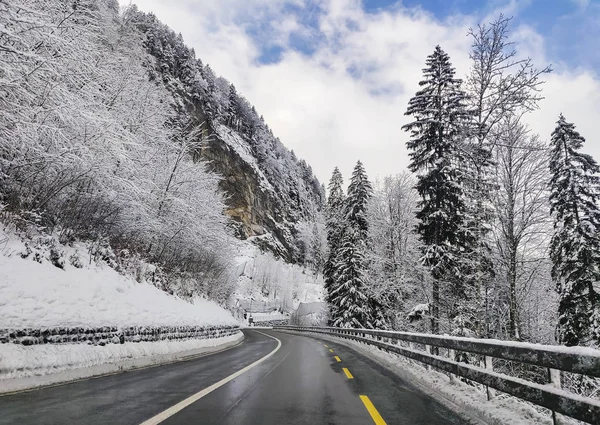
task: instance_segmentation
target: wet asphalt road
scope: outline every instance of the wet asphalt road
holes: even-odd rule
[[[54,387],[0,397],[0,424],[86,424],[137,425],[261,358],[274,350],[279,343],[267,335],[272,335],[281,341],[281,347],[274,355],[165,420],[164,425],[213,424],[267,425],[276,424],[374,424],[374,420],[359,396],[366,394],[386,424],[424,425],[463,424],[467,422],[426,395],[402,382],[389,371],[345,346],[314,338],[269,330],[265,331],[245,331],[245,343],[225,351],[192,360],[92,379]],[[342,368],[347,368],[353,379],[349,379]]]

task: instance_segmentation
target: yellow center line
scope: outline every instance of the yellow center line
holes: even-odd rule
[[[339,356],[334,356],[334,358],[335,358],[337,362],[341,362],[341,360]]]
[[[360,398],[371,416],[373,420],[376,425],[386,425],[386,423],[381,416],[373,404],[368,397],[369,396],[363,395],[359,395]]]
[[[327,349],[328,346],[325,344],[324,345]]]
[[[328,350],[332,353],[333,353],[333,349]]]
[[[348,379],[353,379],[353,376],[347,368],[343,368],[343,370],[345,374]]]

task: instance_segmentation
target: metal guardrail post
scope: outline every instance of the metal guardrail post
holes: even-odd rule
[[[559,389],[561,388],[561,372],[560,370],[548,368],[548,372],[549,382],[552,387]],[[554,425],[560,425],[560,415],[552,409],[552,417]]]
[[[493,358],[489,356],[485,356],[484,359],[484,365],[486,370],[493,371]],[[488,401],[495,397],[495,393],[494,389],[493,389],[488,386],[486,386],[486,390],[487,398]]]
[[[450,360],[454,361],[455,359],[455,350],[451,349],[448,349],[448,356]],[[456,377],[454,374],[450,373],[449,372],[449,376],[450,382],[455,382]]]

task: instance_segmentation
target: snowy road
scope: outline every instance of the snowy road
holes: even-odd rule
[[[344,346],[323,340],[273,331],[246,331],[245,343],[223,352],[188,361],[72,383],[65,385],[0,397],[0,424],[125,424],[138,425],[166,411],[174,411],[171,407],[273,352],[281,341],[281,347],[265,360],[164,420],[161,424],[262,424],[408,424],[412,425],[463,424],[468,423],[430,398],[414,389],[375,363]]]

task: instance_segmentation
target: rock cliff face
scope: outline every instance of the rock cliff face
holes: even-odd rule
[[[134,21],[144,40],[144,44],[151,58],[148,68],[151,79],[163,85],[172,92],[175,99],[173,125],[184,131],[201,126],[204,131],[205,145],[199,150],[189,153],[209,162],[211,169],[223,177],[220,186],[227,195],[227,214],[234,220],[238,237],[251,240],[263,249],[267,249],[288,262],[303,262],[306,248],[298,236],[297,225],[301,222],[313,222],[321,210],[324,202],[324,190],[307,163],[299,159],[275,137],[263,118],[247,100],[238,94],[234,86],[222,77],[217,77],[210,67],[195,57],[194,51],[185,45],[181,36],[176,34],[152,15],[132,10],[129,19]]]
[[[286,219],[278,207],[277,193],[268,190],[260,184],[265,179],[260,174],[259,170],[241,156],[214,131],[206,145],[202,150],[201,157],[209,162],[211,169],[221,175],[222,179],[219,185],[228,196],[226,202],[229,208],[224,212],[237,223],[236,230],[237,236],[242,239],[250,238],[264,250],[268,250],[289,262],[296,260],[295,228],[292,223],[288,223],[288,228],[284,226]]]

